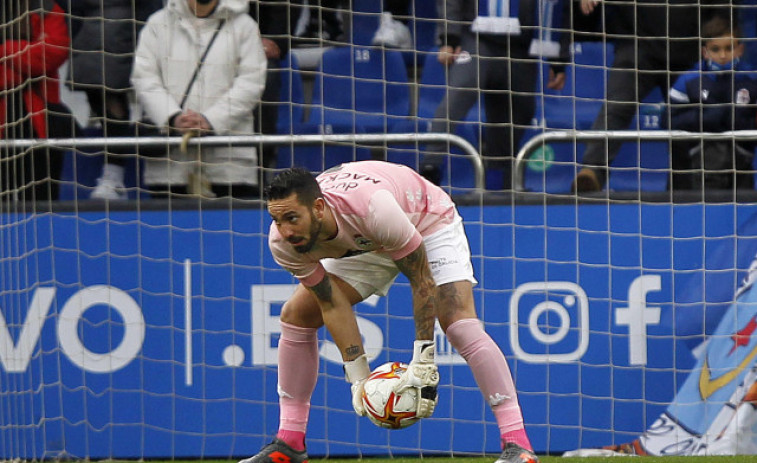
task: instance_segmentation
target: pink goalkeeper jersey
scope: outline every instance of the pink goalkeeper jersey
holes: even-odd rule
[[[394,260],[405,257],[419,246],[423,238],[452,223],[456,216],[455,206],[450,197],[440,188],[432,184],[406,166],[378,161],[364,161],[343,164],[321,174],[317,178],[326,201],[332,211],[337,223],[338,231],[336,238],[318,244],[308,253],[298,253],[279,233],[273,222],[269,228],[269,246],[276,262],[291,273],[307,286],[312,286],[322,281],[325,271],[319,260],[325,258],[339,258],[372,251],[385,253]]]

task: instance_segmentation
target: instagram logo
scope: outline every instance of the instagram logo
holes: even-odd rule
[[[519,285],[514,291],[510,301],[510,341],[513,352],[520,359],[534,363],[559,362],[569,362],[579,360],[588,349],[589,329],[588,297],[582,288],[575,283],[562,281],[535,282]]]

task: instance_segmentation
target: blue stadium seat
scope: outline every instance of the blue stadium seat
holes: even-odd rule
[[[281,134],[289,134],[297,131],[304,121],[304,90],[302,77],[296,56],[289,52],[286,57],[281,61],[281,68],[276,71],[281,73],[281,82],[280,103],[278,110],[277,132]]]
[[[618,191],[664,191],[667,187],[668,170],[670,166],[669,144],[667,141],[661,142],[641,141],[640,143],[632,142],[626,142],[622,147],[612,165],[613,170],[609,180],[609,188]],[[660,125],[664,103],[664,97],[658,88],[642,101],[637,115],[631,123],[629,130],[660,130]]]
[[[303,167],[313,172],[320,172],[339,164],[346,162],[371,159],[371,150],[366,147],[347,143],[338,145],[328,144],[304,145],[283,145],[278,148],[277,168],[281,169],[294,166]],[[320,127],[309,124],[303,124],[298,130],[298,134],[321,134]],[[362,129],[358,128],[354,133],[358,134],[365,133]]]
[[[428,51],[436,46],[436,28],[439,17],[436,10],[436,0],[414,0],[408,15],[412,17],[407,24],[411,32],[415,45],[413,50],[402,53],[407,63],[411,65],[416,51]],[[381,2],[374,0],[352,0],[352,26],[351,43],[360,46],[370,46],[373,37],[379,25],[381,9]]]
[[[570,191],[570,185],[576,174],[576,155],[583,152],[584,146],[571,143],[554,143],[538,148],[532,153],[530,158],[531,162],[527,163],[523,175],[523,184],[527,191],[551,193],[566,193]],[[532,129],[524,137],[530,138],[543,130]],[[543,153],[548,153],[552,156],[547,156]],[[545,158],[545,162],[539,162]]]
[[[104,155],[92,155],[97,151],[92,149],[78,151],[72,150],[66,151],[61,174],[61,185],[59,191],[59,200],[80,200],[89,199],[92,192],[102,171],[104,160]],[[139,175],[141,164],[135,157],[129,157],[124,164],[125,172],[124,184],[129,190],[128,196],[131,200],[140,197],[145,198],[149,196],[144,189],[135,190],[134,187],[140,186]],[[83,135],[87,137],[98,138],[103,136],[101,128],[85,128]]]
[[[439,15],[437,11],[437,0],[415,0],[414,7],[414,23],[408,24],[415,38],[415,48],[419,51],[430,51],[437,47],[437,26],[439,23]]]
[[[611,167],[612,172],[609,178],[608,189],[616,191],[665,191],[667,181],[667,171],[670,159],[667,142],[625,142]],[[552,193],[567,193],[580,165],[575,164],[576,158],[580,159],[585,150],[585,143],[554,143],[542,148],[554,158],[543,164],[539,161],[541,155],[538,148],[531,158],[537,162],[527,164],[524,173],[524,187],[529,191]]]
[[[321,132],[340,132],[355,133],[359,128],[368,133],[384,133],[393,131],[396,124],[408,118],[410,109],[410,92],[406,66],[400,52],[358,47],[337,47],[325,51],[316,77],[313,92],[313,103],[308,123],[322,127]]]
[[[612,64],[613,54],[613,44],[604,44],[600,42],[579,42],[574,45],[574,64],[566,67],[566,82],[564,88],[558,91],[547,89],[546,84],[550,67],[545,63],[537,87],[537,92],[543,92],[543,98],[537,97],[537,109],[536,114],[537,120],[544,122],[544,126],[549,129],[569,129],[586,130],[590,129],[602,105],[605,95],[606,70]]]
[[[379,26],[381,7],[382,2],[374,0],[352,0],[352,10],[351,23],[352,28],[351,35],[351,43],[358,46],[370,46],[372,38]]]
[[[549,65],[544,65],[538,87],[543,94],[543,98],[537,97],[536,128],[530,131],[527,139],[546,129],[590,130],[605,99],[606,72],[613,60],[613,45],[599,42],[579,42],[574,45],[574,64],[566,67],[566,83],[563,90],[557,91],[545,88]],[[613,170],[609,182],[609,188],[618,191],[631,191],[640,189],[646,191],[660,191],[666,188],[667,175],[665,171],[669,165],[669,157],[666,143],[652,142],[633,143],[628,141],[622,147],[612,166]],[[576,172],[575,160],[580,159],[585,149],[585,144],[557,143],[552,145],[554,160],[545,172],[535,168],[526,168],[525,187],[530,191],[567,192]],[[643,101],[638,116],[632,121],[629,130],[656,130],[660,128],[659,117],[663,95],[656,90]]]
[[[413,127],[407,127],[408,131],[429,132],[434,115],[439,105],[442,101],[448,89],[447,84],[447,69],[438,60],[438,48],[433,48],[430,52],[422,53],[422,59],[423,67],[419,83],[417,111],[417,117],[413,122]],[[457,123],[455,129],[455,134],[460,136],[478,149],[480,144],[482,124],[486,122],[485,113],[479,99],[463,120]],[[475,186],[474,175],[470,161],[464,157],[458,156],[453,156],[443,169],[443,184],[449,177],[452,187],[469,188]],[[450,154],[457,155],[462,154],[462,150],[453,147]],[[446,175],[446,170],[454,171],[454,176]]]
[[[402,131],[411,131],[428,132],[436,110],[447,92],[447,69],[438,61],[437,48],[423,55],[423,68],[419,82],[417,113],[417,119],[409,123],[402,123]],[[479,146],[481,124],[486,122],[485,114],[479,100],[470,110],[465,119],[457,124],[455,133],[464,138],[475,147]]]

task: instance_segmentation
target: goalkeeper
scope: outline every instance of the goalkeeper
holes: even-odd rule
[[[346,378],[352,385],[352,404],[357,414],[365,415],[360,394],[370,370],[352,306],[374,294],[385,295],[397,275],[402,271],[411,284],[416,335],[412,359],[398,389],[417,388],[421,391],[417,416],[428,417],[433,413],[439,376],[434,360],[434,326],[437,318],[451,344],[467,362],[479,387],[492,409],[501,433],[502,451],[497,463],[537,462],[525,430],[514,384],[504,355],[477,319],[472,289],[475,284],[468,243],[460,217],[452,200],[443,190],[427,181],[408,167],[379,161],[364,161],[340,165],[314,178],[306,169],[292,168],[281,172],[266,189],[267,208],[273,220],[269,234],[269,245],[276,262],[297,277],[301,283],[280,311],[281,335],[278,347],[278,387],[280,411],[279,429],[275,440],[243,463],[269,463],[281,461],[282,453],[292,463],[306,463],[305,437],[311,397],[316,385],[319,365],[317,331],[324,324],[342,354]]]

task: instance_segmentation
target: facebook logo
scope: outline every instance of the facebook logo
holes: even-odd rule
[[[660,323],[661,311],[659,307],[646,306],[647,293],[661,290],[661,275],[644,275],[633,280],[628,291],[628,307],[620,307],[615,310],[616,323],[621,326],[628,326],[629,336],[629,365],[643,365],[647,363],[647,325]]]

